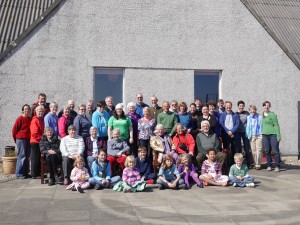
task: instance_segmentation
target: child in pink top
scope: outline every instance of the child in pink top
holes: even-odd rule
[[[85,192],[82,190],[89,188],[90,186],[89,181],[88,183],[89,178],[89,174],[87,169],[84,166],[84,161],[82,157],[80,156],[78,156],[75,161],[73,170],[71,172],[70,178],[73,182],[66,188],[68,190],[77,191],[81,193]]]

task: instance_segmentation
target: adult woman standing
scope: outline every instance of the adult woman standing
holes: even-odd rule
[[[29,105],[27,104],[26,104],[22,106],[22,115],[17,118],[13,127],[12,131],[12,135],[15,142],[17,146],[18,152],[18,156],[16,170],[16,178],[19,179],[23,179],[28,177],[28,170],[29,170],[28,166],[28,162],[30,155],[31,150],[30,139],[30,129],[31,119],[29,115],[30,115],[31,110]]]
[[[179,122],[184,128],[188,134],[191,130],[193,126],[193,121],[192,116],[188,113],[187,112],[187,104],[184,102],[180,102],[178,106],[179,110],[178,114]]]
[[[104,101],[100,101],[97,105],[97,110],[93,113],[92,118],[92,125],[97,128],[97,136],[100,137],[101,137],[107,140],[108,138],[107,129],[108,125],[108,121],[110,117],[108,113],[104,110],[105,106],[105,102]]]
[[[279,172],[280,170],[280,162],[279,147],[279,143],[281,139],[280,128],[278,121],[277,116],[275,113],[270,111],[271,104],[269,101],[265,101],[263,104],[264,111],[262,121],[262,133],[263,141],[265,149],[267,161],[267,171],[271,171],[272,162],[271,149],[272,147],[272,150],[275,155],[275,172]]]
[[[127,114],[127,115],[131,120],[132,124],[133,136],[133,142],[131,148],[132,146],[132,151],[131,153],[136,157],[137,157],[138,145],[138,121],[141,117],[139,113],[138,115],[136,112],[136,104],[132,102],[129,102],[127,105],[127,109],[130,111]]]
[[[70,115],[70,108],[69,106],[65,106],[63,109],[63,113],[61,117],[59,118],[58,122],[58,126],[59,136],[62,138],[68,135],[68,127],[73,124],[73,119]]]
[[[48,184],[50,186],[54,185],[56,183],[60,183],[60,182],[57,170],[57,165],[62,162],[62,158],[60,150],[60,142],[57,137],[54,133],[52,128],[50,127],[45,127],[45,132],[40,142],[40,149],[41,153],[45,154],[48,168],[50,175],[50,180]]]
[[[216,127],[216,120],[214,115],[210,115],[209,112],[209,108],[207,104],[204,104],[202,107],[202,116],[199,117],[197,123],[197,127],[198,125],[199,132],[201,132],[201,125],[202,121],[206,121],[205,120],[209,122],[210,126],[210,131],[214,133],[217,131],[215,131]]]
[[[43,106],[37,106],[35,110],[37,115],[33,117],[30,125],[30,129],[31,137],[30,135],[31,151],[31,174],[33,179],[37,179],[40,178],[40,155],[41,157],[39,144],[44,132],[44,117],[43,119],[44,110]]]
[[[138,129],[139,133],[138,134],[139,142],[140,146],[145,147],[147,150],[147,154],[149,159],[152,161],[153,159],[152,149],[150,147],[150,139],[153,133],[155,126],[156,121],[155,120],[154,118],[151,118],[150,114],[150,110],[148,107],[144,107],[143,110],[144,117],[138,120]]]
[[[88,119],[86,115],[86,105],[84,104],[82,104],[78,107],[79,111],[77,115],[74,120],[74,123],[73,123],[76,128],[76,135],[82,136],[83,138],[88,137],[90,136],[89,131],[89,130],[92,125],[92,124]]]
[[[218,111],[215,110],[215,103],[213,101],[209,101],[207,104],[209,108],[209,113],[210,115],[215,117],[216,121],[215,134],[216,132],[217,137],[219,137],[220,139],[221,135],[221,128],[219,123],[219,119],[220,115]]]
[[[120,103],[116,105],[115,110],[113,114],[113,116],[111,116],[108,122],[108,138],[111,139],[112,137],[112,130],[116,129],[117,127],[120,131],[120,139],[128,141],[129,139],[129,143],[133,144],[133,132],[131,119],[127,116],[125,114],[123,110],[123,105]]]
[[[246,133],[249,140],[250,141],[251,149],[255,165],[255,169],[259,170],[260,169],[261,169],[262,146],[262,116],[258,115],[256,106],[252,105],[251,104],[249,108],[250,114],[251,115],[247,116]]]

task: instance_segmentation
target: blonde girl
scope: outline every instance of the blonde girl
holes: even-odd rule
[[[90,186],[89,181],[88,183],[89,178],[89,174],[87,169],[83,166],[85,165],[84,160],[81,156],[77,156],[74,162],[74,167],[72,171],[71,172],[70,178],[73,182],[66,188],[68,190],[77,191],[81,193],[85,192],[82,190],[89,188]]]

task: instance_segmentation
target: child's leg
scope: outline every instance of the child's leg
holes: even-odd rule
[[[217,186],[221,186],[223,184],[214,181],[212,177],[209,177],[205,175],[200,175],[200,177],[199,177],[201,181],[206,182],[209,184]]]
[[[181,175],[183,175],[182,177],[184,180],[184,182],[189,190],[190,187],[189,180],[189,172],[185,172]]]
[[[201,185],[201,183],[198,177],[198,174],[196,172],[192,171],[191,170],[190,175],[196,184],[199,186]]]
[[[229,179],[231,183],[236,183],[236,185],[240,187],[244,187],[245,186],[245,182],[240,180],[235,176],[229,176]]]
[[[119,176],[113,176],[115,177],[111,177],[110,184],[113,185],[120,181],[121,179],[121,177]]]
[[[80,185],[83,190],[86,189],[88,189],[90,187],[90,183],[88,182],[84,182],[84,183]]]
[[[245,184],[250,183],[252,183],[254,180],[255,179],[251,176],[247,176],[249,177],[245,177],[243,180]]]
[[[168,184],[163,181],[159,178],[157,180],[157,184],[159,184],[166,188],[170,188]]]

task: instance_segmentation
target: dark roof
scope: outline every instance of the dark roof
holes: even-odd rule
[[[241,0],[248,9],[256,18],[273,38],[278,44],[286,53],[300,70],[300,0]]]
[[[56,7],[62,0],[0,0],[0,61],[33,29],[36,25]]]

